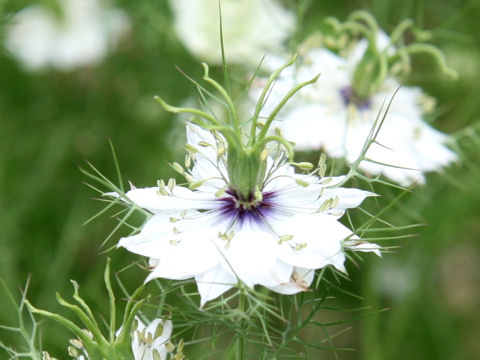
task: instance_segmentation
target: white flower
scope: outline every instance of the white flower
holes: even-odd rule
[[[127,30],[129,25],[128,19],[125,13],[118,9],[104,7],[101,0],[62,0],[58,2],[59,8],[58,14],[54,10],[42,5],[31,5],[17,13],[12,19],[7,29],[5,44],[6,48],[16,57],[27,70],[36,70],[45,68],[50,66],[62,70],[69,70],[78,67],[97,63],[104,57],[110,48],[114,46],[119,36]]]
[[[227,155],[224,150],[228,148],[221,135],[208,132],[195,125],[187,125],[189,157],[194,159],[193,167],[184,173],[194,190],[176,184],[171,180],[166,187],[162,181],[158,187],[132,189],[125,195],[139,207],[146,209],[154,215],[147,220],[139,234],[121,239],[119,245],[135,253],[149,257],[153,270],[147,278],[189,279],[194,276],[201,298],[201,305],[219,296],[237,284],[239,280],[250,287],[259,284],[279,293],[292,294],[307,290],[313,279],[315,270],[330,265],[344,272],[345,249],[374,252],[380,255],[379,246],[362,241],[338,221],[346,209],[356,207],[367,197],[375,194],[356,189],[335,187],[343,178],[321,178],[315,175],[296,174],[292,166],[286,163],[284,153],[277,148],[270,148],[267,163],[266,177],[260,188],[260,194],[251,194],[248,198],[244,198],[229,187],[226,168]]]
[[[173,326],[170,320],[155,319],[147,326],[144,325],[140,319],[136,317],[137,326],[132,335],[132,351],[134,356],[134,360],[151,360],[160,359],[165,360],[167,355],[167,350],[166,345],[170,338]]]
[[[289,36],[294,28],[295,17],[293,13],[285,9],[275,0],[221,0],[223,39],[227,63],[244,63],[258,65],[266,52],[281,51],[285,41]],[[180,39],[189,51],[202,60],[212,64],[221,64],[222,60],[220,44],[220,33],[219,0],[170,0],[170,4],[174,14],[175,28]]]
[[[367,49],[367,42],[363,40],[356,44],[346,57],[342,57],[324,48],[315,48],[305,53],[296,69],[289,68],[285,70],[277,81],[264,108],[264,113],[270,113],[273,105],[296,83],[321,72],[319,80],[314,84],[301,90],[287,105],[278,116],[277,126],[282,129],[286,138],[296,143],[296,150],[317,150],[323,148],[331,157],[344,157],[350,162],[356,160],[381,109],[385,110],[394,93],[398,90],[389,109],[384,123],[374,144],[370,148],[366,156],[375,162],[362,161],[359,168],[372,175],[383,174],[401,185],[408,186],[415,182],[424,183],[424,172],[437,171],[457,159],[457,155],[444,144],[449,138],[423,121],[422,116],[431,101],[419,88],[402,86],[392,77],[386,77],[374,92],[366,100],[356,97],[353,90],[353,80],[356,67]],[[377,47],[388,52],[395,49],[387,48],[390,39],[384,34],[380,32],[377,37]],[[285,60],[274,57],[266,60],[274,66]],[[256,100],[260,90],[254,87],[251,94]],[[256,83],[262,83],[261,79]]]

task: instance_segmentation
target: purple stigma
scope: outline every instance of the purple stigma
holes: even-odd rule
[[[346,86],[341,89],[340,92],[345,105],[350,105],[348,104],[353,103],[359,110],[364,111],[362,110],[367,110],[371,107],[372,103],[370,98],[364,99],[362,99],[358,97],[350,86]]]
[[[242,226],[245,222],[262,226],[264,219],[275,211],[275,204],[274,200],[277,195],[275,192],[271,191],[262,193],[262,200],[257,201],[252,193],[246,199],[240,195],[233,189],[229,189],[225,191],[227,195],[216,200],[219,204],[218,211],[219,215]]]

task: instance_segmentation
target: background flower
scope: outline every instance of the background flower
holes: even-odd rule
[[[102,0],[61,0],[50,8],[45,5],[31,5],[19,12],[12,18],[8,28],[5,43],[6,48],[18,59],[27,70],[36,70],[51,67],[66,71],[78,67],[94,64],[100,61],[117,42],[119,36],[126,32],[129,26],[129,21],[126,13],[118,9],[105,7]]]
[[[266,0],[262,1],[250,0],[221,0],[223,40],[226,56],[228,63],[242,63],[255,66],[259,64],[265,53],[284,49],[286,40],[291,36],[295,25],[295,17],[293,12],[285,8],[276,0]],[[188,50],[201,60],[213,65],[218,65],[222,63],[220,42],[219,2],[215,0],[171,0],[170,5],[174,14],[175,28],[180,39]]]
[[[403,86],[391,76],[382,81],[372,94],[365,98],[361,98],[356,95],[353,88],[355,72],[369,45],[366,40],[362,40],[349,48],[345,56],[339,56],[325,48],[314,48],[303,54],[300,64],[296,69],[287,69],[275,86],[264,109],[265,113],[272,111],[269,102],[276,103],[289,87],[297,81],[302,81],[318,73],[322,74],[317,82],[310,87],[301,90],[278,116],[277,126],[283,130],[286,138],[296,143],[297,150],[317,150],[324,149],[331,157],[344,158],[350,163],[357,159],[376,120],[386,114],[381,130],[366,155],[371,161],[362,161],[359,168],[371,175],[383,174],[403,186],[408,186],[415,182],[424,183],[424,172],[439,171],[445,166],[457,160],[456,154],[445,145],[450,140],[448,136],[435,129],[423,120],[424,113],[431,107],[432,100],[423,93],[420,88]],[[380,51],[394,50],[387,47],[390,39],[381,31],[377,36],[377,45]],[[283,60],[273,57],[265,62],[274,67]],[[256,99],[259,90],[254,87],[251,96]],[[387,111],[390,100],[391,104]]]

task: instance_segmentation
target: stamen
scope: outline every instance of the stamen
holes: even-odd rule
[[[181,165],[177,162],[173,162],[172,165],[173,169],[182,175],[186,174],[185,173],[185,171]]]
[[[295,244],[294,249],[295,251],[299,251],[305,248],[308,245],[305,243],[300,243],[296,245]]]
[[[166,192],[166,187],[164,182],[163,179],[157,181],[157,185],[159,188],[157,192],[158,196],[159,195],[167,196],[168,194],[167,190]]]

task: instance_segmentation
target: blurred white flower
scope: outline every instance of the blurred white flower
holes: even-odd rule
[[[368,196],[375,195],[363,190],[335,187],[343,178],[335,178],[296,174],[293,167],[286,162],[285,153],[278,148],[270,148],[267,157],[266,176],[257,193],[251,193],[247,199],[230,187],[226,168],[227,160],[227,145],[221,135],[204,130],[195,125],[187,125],[187,137],[189,153],[186,161],[194,163],[183,171],[179,164],[174,164],[190,183],[190,188],[176,185],[172,178],[166,186],[161,180],[158,187],[132,189],[125,194],[135,205],[148,210],[154,215],[147,220],[139,234],[121,239],[119,245],[134,253],[149,257],[153,270],[146,279],[164,278],[181,280],[194,277],[201,297],[201,305],[219,296],[237,284],[239,280],[250,287],[259,284],[279,293],[292,294],[307,290],[313,279],[315,270],[330,265],[344,272],[345,250],[372,251],[380,255],[379,247],[360,240],[346,227],[338,221],[346,209],[356,207]]]
[[[227,63],[246,63],[252,65],[258,65],[266,52],[278,51],[282,50],[286,39],[290,36],[295,26],[295,15],[290,11],[284,8],[275,0],[221,0],[223,38]],[[169,0],[175,19],[175,28],[180,39],[188,50],[200,59],[211,64],[217,65],[222,63],[220,40],[219,0]]]
[[[51,67],[66,71],[83,66],[98,63],[116,43],[120,35],[127,31],[129,27],[129,20],[126,14],[121,10],[104,6],[102,0],[62,0],[58,2],[58,12],[41,5],[31,5],[17,13],[12,19],[7,29],[5,41],[5,46],[21,63],[28,70],[36,70]]]
[[[381,109],[385,110],[389,101],[398,89],[375,143],[370,148],[366,156],[370,161],[362,161],[359,168],[372,175],[382,174],[401,185],[408,186],[415,182],[424,183],[424,172],[437,171],[457,159],[457,155],[445,145],[448,136],[438,131],[421,119],[425,111],[432,107],[433,100],[428,97],[417,87],[401,87],[400,83],[391,76],[385,78],[368,97],[357,96],[353,89],[355,72],[369,45],[365,39],[356,44],[346,56],[342,57],[324,48],[314,48],[304,54],[296,69],[290,68],[286,69],[276,83],[262,112],[268,115],[276,104],[294,84],[321,72],[319,80],[311,86],[304,88],[289,102],[278,116],[277,126],[282,129],[286,138],[296,143],[296,150],[315,150],[324,149],[330,156],[339,158],[344,157],[351,163],[358,158],[367,137]],[[389,39],[385,34],[380,32],[377,37],[377,45],[383,52],[395,51],[391,47],[387,47]],[[251,94],[255,102],[265,80],[260,78],[252,89]],[[264,62],[273,68],[285,60],[281,58],[272,57]]]
[[[170,338],[173,326],[170,320],[155,319],[147,326],[144,325],[141,320],[137,317],[135,321],[138,323],[137,328],[133,331],[132,338],[132,349],[134,357],[134,360],[153,360],[160,359],[165,360],[167,355],[167,350],[166,345]]]

